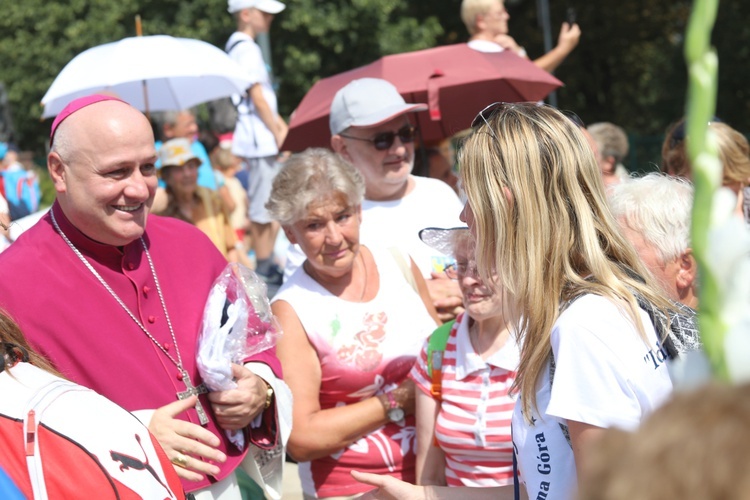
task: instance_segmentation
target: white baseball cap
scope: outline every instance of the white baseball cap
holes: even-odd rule
[[[276,0],[228,0],[228,13],[235,13],[244,9],[255,8],[263,12],[271,14],[278,14],[286,8],[285,4]]]
[[[198,160],[199,164],[201,163],[200,159],[192,152],[190,140],[185,138],[174,138],[164,143],[159,150],[159,158],[161,162],[161,168],[165,167],[174,166],[178,167],[184,165],[192,160]]]
[[[329,123],[332,135],[338,134],[350,127],[362,127],[377,126],[405,113],[428,110],[428,105],[421,103],[414,104],[406,103],[393,84],[385,80],[376,78],[362,78],[351,82],[337,92],[331,105]]]

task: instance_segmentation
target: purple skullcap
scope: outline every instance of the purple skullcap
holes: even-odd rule
[[[52,124],[50,135],[50,149],[52,146],[55,133],[60,124],[67,118],[81,109],[98,102],[113,100],[112,101],[126,102],[118,98],[109,95],[99,94],[94,94],[73,100],[58,114]]]

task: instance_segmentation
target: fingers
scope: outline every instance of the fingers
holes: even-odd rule
[[[178,400],[174,402],[161,407],[156,411],[162,412],[169,417],[173,418],[180,414],[186,410],[195,407],[198,400],[198,396],[192,396],[188,398],[183,400]]]
[[[173,450],[169,455],[175,469],[179,476],[191,481],[199,481],[203,479],[203,475],[211,475],[215,476],[220,473],[220,469],[216,464],[202,460],[187,453],[183,453]]]
[[[226,455],[216,448],[220,443],[220,439],[211,432],[196,424],[174,418],[178,415],[195,404],[197,397],[192,397],[185,400],[168,404],[156,410],[149,424],[149,429],[175,466],[178,474],[181,478],[191,481],[200,481],[203,474],[216,475],[221,471],[215,463],[223,463],[226,459]]]
[[[352,469],[351,473],[352,477],[357,481],[361,483],[370,485],[378,487],[382,486],[383,482],[382,476],[374,474],[361,472]]]

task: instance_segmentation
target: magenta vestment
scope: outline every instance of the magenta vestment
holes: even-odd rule
[[[142,331],[80,260],[55,230],[49,213],[0,255],[0,304],[18,323],[33,347],[49,359],[69,379],[95,390],[128,410],[155,409],[177,400],[176,393],[185,390],[185,386],[177,377],[177,368]],[[183,364],[195,385],[201,382],[196,363],[196,345],[206,299],[213,281],[225,267],[226,261],[209,239],[196,228],[179,220],[149,215],[146,232],[143,237],[150,252],[181,353]],[[153,277],[140,240],[135,240],[121,249],[93,241],[70,224],[56,202],[52,208],[60,227],[131,311],[176,360],[176,354]],[[218,428],[206,394],[199,398],[211,419],[207,428],[222,439],[221,450],[228,458],[216,480],[224,479],[238,466],[244,455],[227,440],[224,432]],[[281,376],[280,365],[274,353],[266,351],[249,360],[268,364],[277,376]],[[208,479],[201,482],[182,482],[188,492],[208,486]],[[178,417],[199,424],[198,416],[193,408]]]

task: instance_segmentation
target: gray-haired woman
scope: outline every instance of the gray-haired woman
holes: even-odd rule
[[[414,386],[407,378],[423,341],[435,327],[437,316],[420,273],[410,258],[390,249],[367,248],[358,243],[364,187],[362,176],[339,156],[324,149],[312,149],[290,158],[276,178],[267,207],[274,218],[279,221],[289,240],[300,245],[307,259],[276,294],[272,307],[285,332],[277,347],[286,380],[294,395],[293,428],[288,444],[289,455],[301,462],[300,473],[306,498],[346,497],[358,496],[372,487],[352,481],[350,471],[354,469],[389,475],[414,482],[415,453]]]

